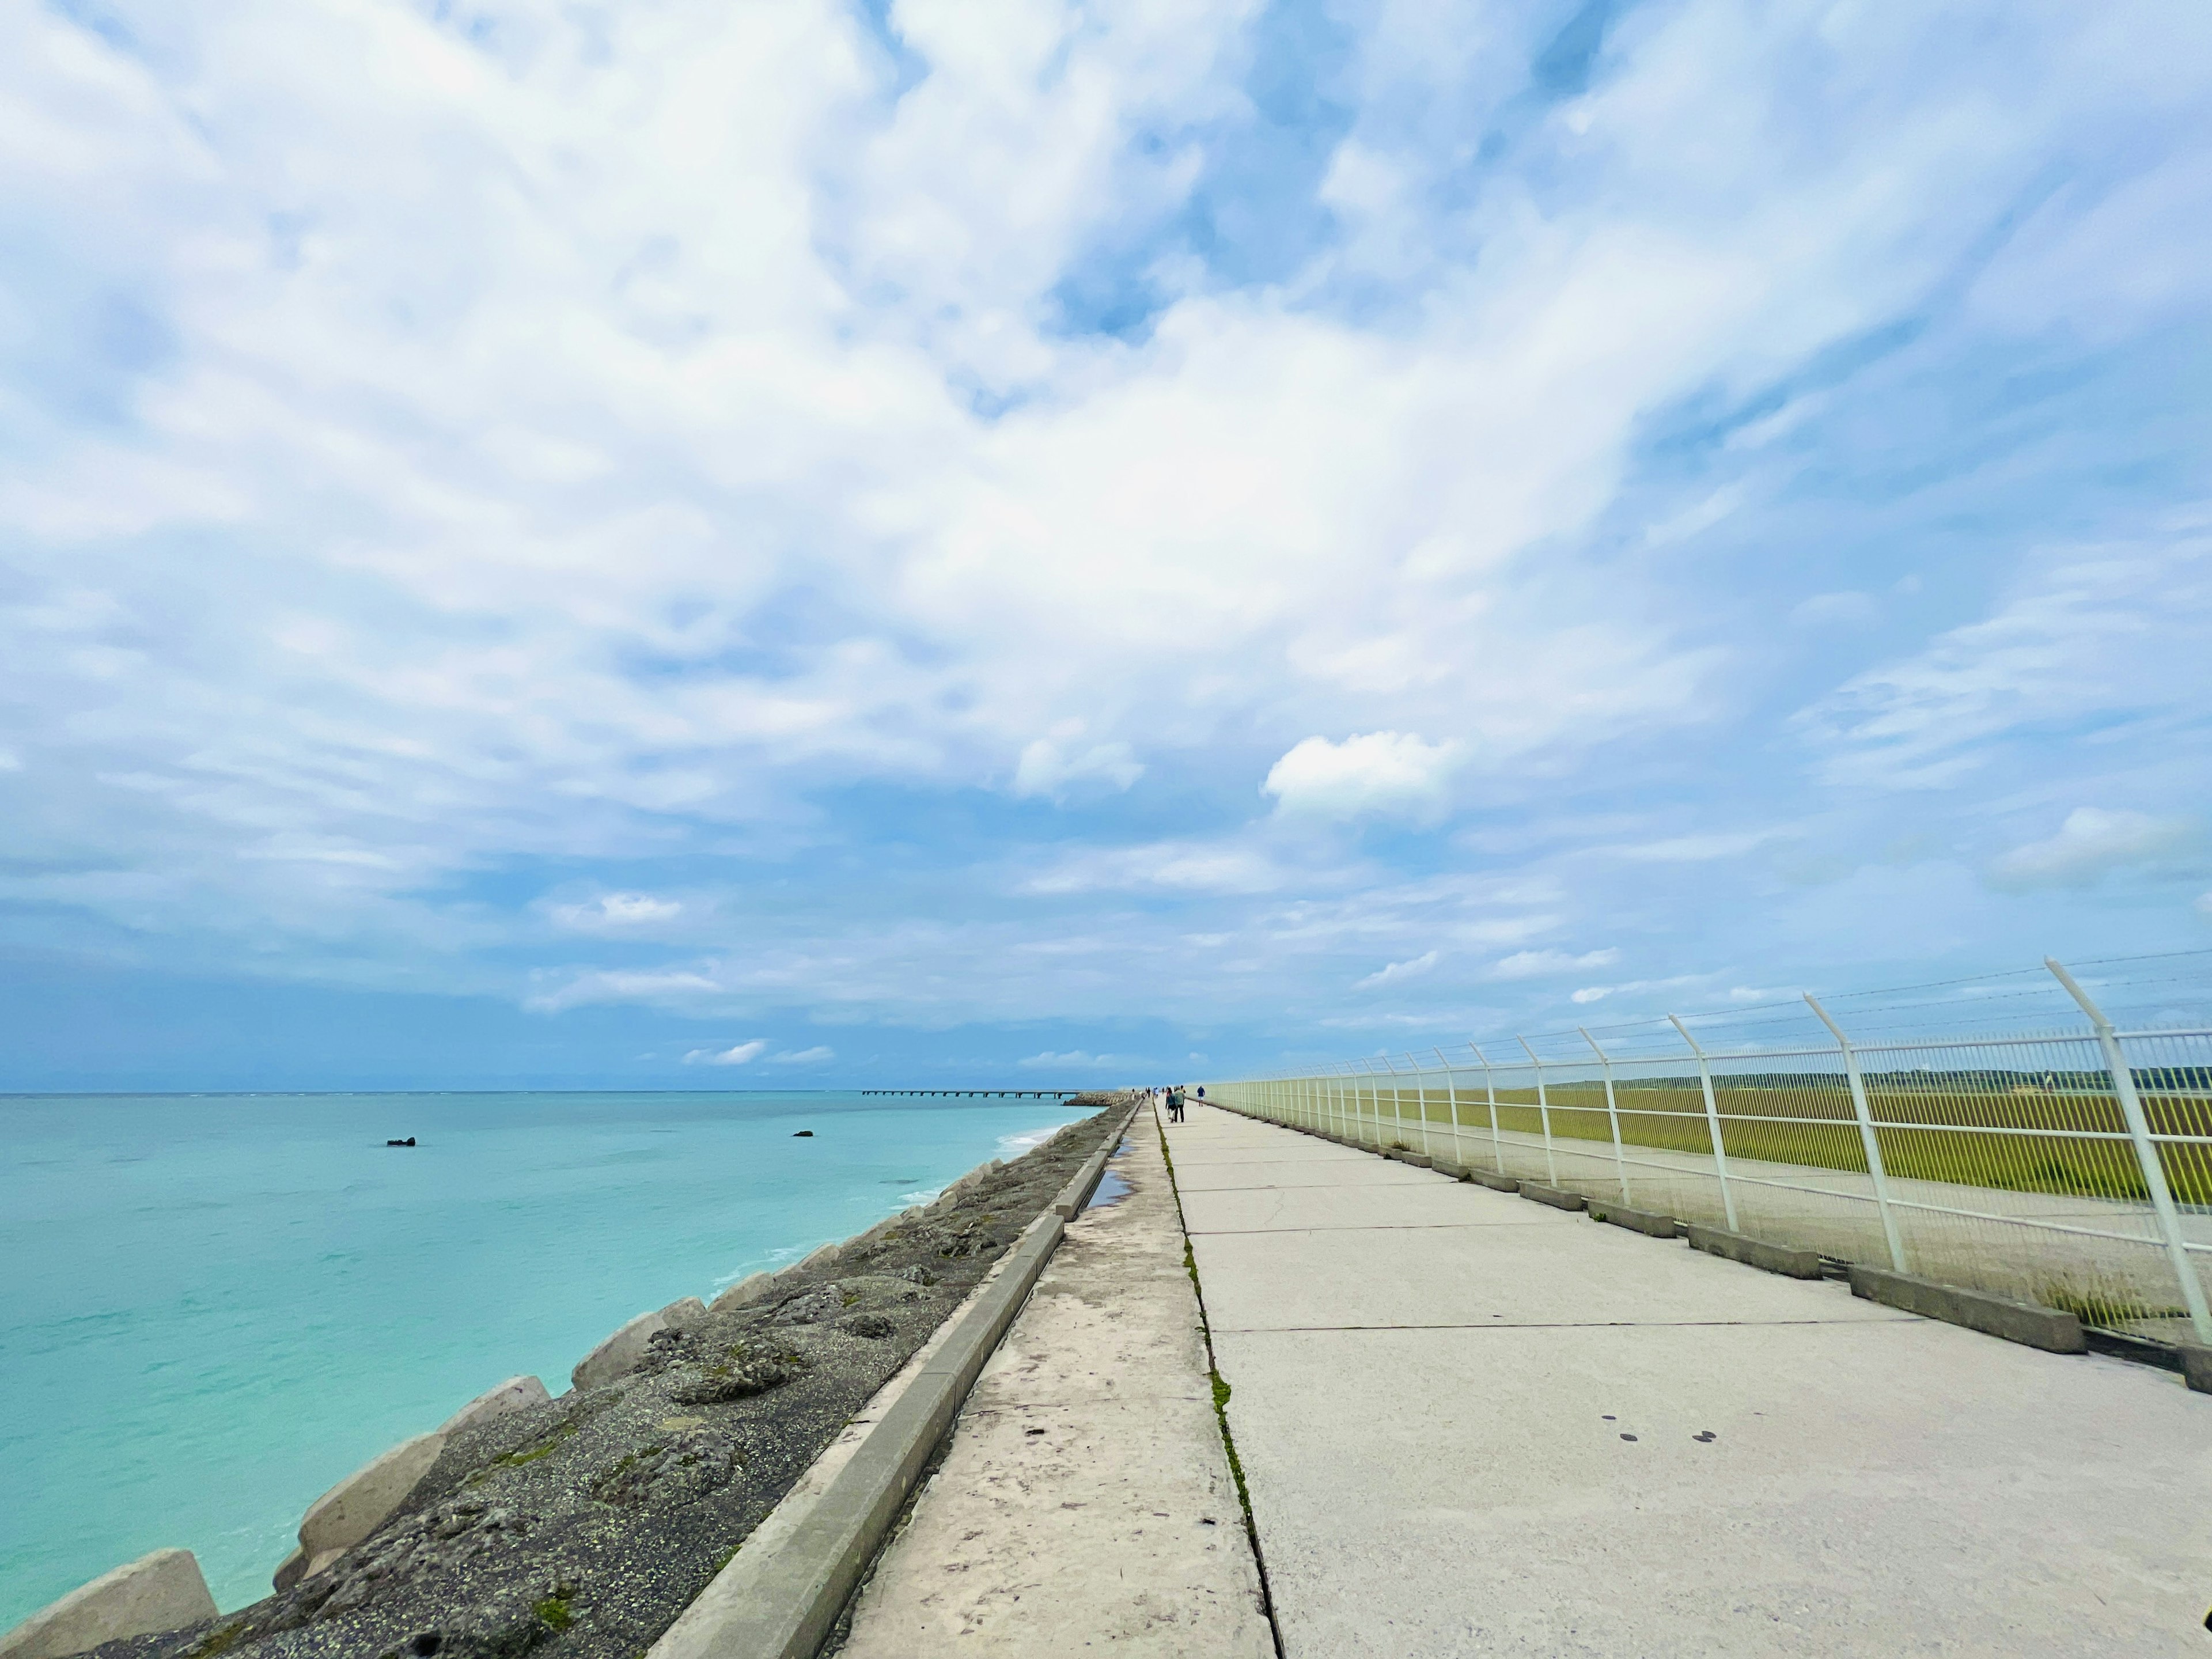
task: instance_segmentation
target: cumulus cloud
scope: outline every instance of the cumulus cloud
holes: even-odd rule
[[[1459,758],[1455,744],[1431,743],[1414,734],[1385,731],[1349,738],[1339,743],[1320,736],[1305,738],[1274,763],[1261,786],[1285,814],[1346,819],[1370,815],[1428,819],[1443,811],[1446,783]]]
[[[1557,88],[1547,9],[1353,8],[1316,49],[1292,11],[1230,0],[1074,13],[1057,0],[895,8],[897,40],[853,5],[112,4],[0,14],[0,193],[15,231],[0,352],[10,470],[0,480],[0,924],[9,947],[200,971],[519,999],[549,1014],[596,1003],[769,1030],[826,1008],[922,1026],[1098,1012],[1317,1018],[1373,963],[1520,949],[1622,921],[1733,963],[1777,937],[1717,831],[1562,866],[1695,791],[1724,824],[1837,817],[1832,840],[1881,846],[1884,791],[1979,781],[1992,799],[2154,799],[2124,777],[2192,763],[2212,653],[2206,516],[2172,499],[2200,410],[2171,400],[2172,342],[2203,326],[2212,13],[2164,8],[1642,9]],[[1808,585],[1882,594],[1883,660],[1822,692],[1774,635]],[[1318,864],[1316,823],[1437,821],[1477,801],[1498,852],[1446,877],[1384,843]],[[1994,592],[1988,614],[1917,643],[1904,568],[1941,567],[1948,592]],[[1316,125],[1282,129],[1254,67],[1332,88]],[[1799,703],[1808,776],[1773,763],[1777,694]],[[1822,940],[1883,924],[1843,903],[1791,924]],[[1162,970],[1182,933],[1224,942],[1205,974]],[[2028,422],[2009,388],[2057,360]],[[746,949],[698,957],[704,916]]]
[[[768,1050],[769,1044],[765,1039],[756,1039],[741,1042],[725,1049],[717,1050],[706,1048],[692,1049],[683,1056],[684,1064],[728,1066],[747,1065]]]
[[[2092,885],[2110,872],[2166,860],[2191,848],[2199,839],[2199,826],[2188,818],[2159,817],[2136,811],[2081,807],[2069,812],[2054,836],[2016,848],[1994,861],[1989,872],[1991,884],[2009,891]]]

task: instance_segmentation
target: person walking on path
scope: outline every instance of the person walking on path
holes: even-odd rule
[[[1183,1121],[1186,1095],[1180,1086],[1170,1087],[1167,1097],[1170,1121],[1176,1123]]]

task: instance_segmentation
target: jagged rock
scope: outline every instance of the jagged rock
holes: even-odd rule
[[[648,1445],[628,1455],[598,1476],[592,1485],[592,1496],[600,1502],[617,1506],[635,1506],[651,1502],[689,1502],[728,1482],[738,1464],[736,1449],[726,1437],[704,1428],[679,1432],[666,1442]]]

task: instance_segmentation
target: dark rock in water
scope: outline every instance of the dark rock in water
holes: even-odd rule
[[[809,1130],[802,1130],[794,1133],[793,1138],[812,1138],[815,1132]]]
[[[390,1139],[385,1143],[387,1147],[414,1147],[416,1144],[416,1137],[410,1136],[404,1139]]]

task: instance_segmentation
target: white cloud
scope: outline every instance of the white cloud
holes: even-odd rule
[[[1413,734],[1387,731],[1348,738],[1340,744],[1316,735],[1301,741],[1273,763],[1261,787],[1276,798],[1280,812],[1348,819],[1369,814],[1431,819],[1443,810],[1446,781],[1458,763],[1457,746],[1449,742],[1431,744]]]
[[[1858,675],[1798,717],[1799,726],[1820,750],[1825,781],[1841,786],[1929,788],[1948,786],[2003,757],[2010,743],[2032,746],[2051,731],[2097,727],[2109,737],[2124,728],[2149,732],[2198,708],[2205,683],[2186,667],[2212,650],[2212,538],[2199,522],[2184,519],[2166,532],[2135,541],[2061,549],[2034,558],[1991,616],[1942,635],[1913,658]]]
[[[687,1052],[684,1057],[684,1063],[717,1066],[739,1066],[749,1064],[767,1050],[769,1045],[766,1040],[756,1039],[739,1043],[723,1050],[696,1049]]]
[[[1518,980],[1610,965],[1619,961],[1621,954],[1618,948],[1607,947],[1577,955],[1555,950],[1533,950],[1516,952],[1498,960],[1490,969],[1489,977],[1498,980]]]
[[[835,1058],[834,1049],[826,1046],[815,1046],[801,1050],[778,1054],[771,1057],[771,1063],[794,1066],[805,1066],[823,1063]]]
[[[1044,1068],[1085,1069],[1127,1066],[1133,1062],[1121,1057],[1104,1054],[1092,1054],[1079,1049],[1062,1053],[1047,1051],[1026,1057],[1016,1062],[1020,1066],[1031,1069]]]
[[[1073,855],[1022,882],[1020,890],[1036,895],[1074,894],[1098,890],[1165,890],[1193,892],[1264,893],[1282,884],[1285,876],[1262,851],[1235,843],[1169,841]]]
[[[2112,872],[2165,860],[2190,848],[2198,839],[2198,826],[2187,818],[2162,818],[2139,812],[2083,807],[2070,811],[2054,836],[2020,847],[1997,859],[1989,870],[1991,884],[2006,890],[2024,891],[2042,888],[2088,886]]]
[[[1130,744],[1125,742],[1100,743],[1079,750],[1073,745],[1063,748],[1063,739],[1042,738],[1030,742],[1022,751],[1012,787],[1016,796],[1061,798],[1074,786],[1093,781],[1115,791],[1126,791],[1144,774],[1145,767],[1134,760]]]
[[[684,913],[683,903],[633,891],[604,894],[592,902],[552,907],[552,915],[562,925],[578,931],[598,932],[642,927],[674,920]]]
[[[1419,956],[1405,961],[1392,963],[1354,982],[1353,989],[1370,989],[1420,976],[1432,969],[1440,959],[1440,953],[1433,949]]]

